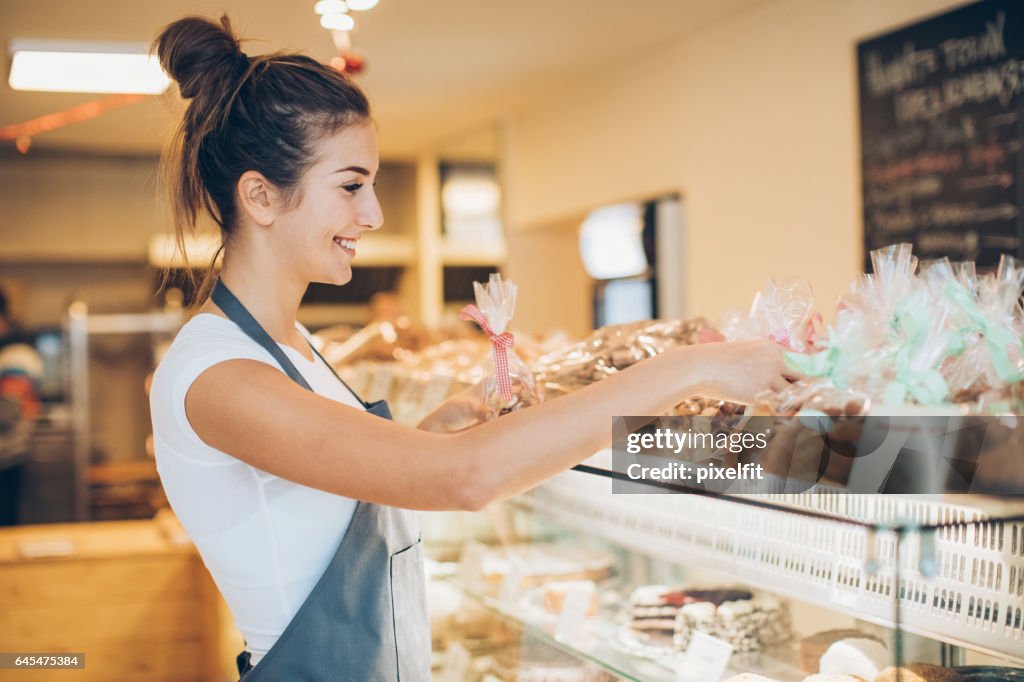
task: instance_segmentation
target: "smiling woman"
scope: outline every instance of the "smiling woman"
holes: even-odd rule
[[[273,199],[275,210],[294,207],[301,200],[299,182],[311,165],[316,165],[324,183],[335,182],[347,192],[356,192],[377,165],[376,137],[370,126],[369,103],[360,89],[346,77],[303,55],[278,53],[251,58],[241,51],[228,19],[225,15],[218,26],[201,17],[184,18],[167,27],[155,44],[162,67],[177,81],[182,96],[191,101],[164,161],[165,184],[171,190],[177,233],[182,251],[184,236],[193,230],[204,206],[221,228],[225,247],[235,235],[240,201],[252,204],[261,219],[267,220],[269,203]],[[356,166],[338,163],[348,144],[354,144],[365,161]]]
[[[209,296],[167,350],[154,376],[150,396],[156,460],[167,499],[202,556],[247,642],[237,664],[244,680],[429,680],[430,638],[424,593],[423,553],[415,510],[476,509],[523,491],[572,466],[609,442],[608,419],[615,414],[660,414],[694,393],[744,403],[764,389],[785,386],[781,349],[768,341],[679,347],[565,397],[448,435],[427,432],[443,423],[473,424],[484,410],[476,387],[443,403],[415,429],[392,422],[386,403],[365,404],[316,352],[295,315],[309,283],[347,284],[362,235],[381,227],[383,218],[373,185],[379,166],[376,134],[365,95],[343,75],[305,56],[279,52],[250,59],[242,52],[228,22],[189,17],[169,25],[155,41],[160,60],[190,102],[174,145],[165,159],[180,240],[193,227],[200,212],[207,210],[222,229],[223,266]]]
[[[181,332],[156,373],[151,397],[158,467],[168,498],[202,555],[245,637],[247,650],[239,658],[239,672],[249,679],[291,679],[298,665],[294,650],[274,645],[286,630],[304,648],[324,621],[316,606],[338,613],[336,576],[349,570],[348,562],[387,561],[394,551],[414,544],[415,519],[407,512],[375,507],[268,474],[227,454],[239,452],[231,431],[216,427],[224,413],[204,403],[202,390],[210,368],[228,359],[252,359],[279,364],[297,383],[342,404],[374,412],[318,361],[293,315],[308,283],[347,284],[361,233],[381,227],[383,218],[372,184],[379,165],[376,137],[365,95],[345,77],[302,55],[274,54],[251,59],[242,53],[226,16],[218,24],[194,16],[169,25],[154,44],[164,68],[175,78],[189,106],[170,150],[164,156],[164,177],[172,196],[179,250],[205,208],[220,226],[224,256],[221,275],[211,297]],[[392,675],[394,653],[362,658],[358,672],[351,661],[392,621],[392,610],[378,603],[376,613],[345,633],[353,648],[345,657],[349,670],[366,679]],[[427,668],[421,634],[403,640],[403,658],[415,679]],[[372,533],[367,547],[341,553],[342,539],[359,534],[386,519],[390,534]],[[419,633],[427,633],[422,593],[412,588],[401,607],[421,617],[415,624]],[[376,575],[353,594],[385,595]],[[317,672],[326,680],[339,662],[329,658]],[[209,273],[197,301],[204,301],[214,281]],[[406,562],[419,560],[419,553],[409,553]]]

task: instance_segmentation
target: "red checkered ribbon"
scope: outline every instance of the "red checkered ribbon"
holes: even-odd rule
[[[787,329],[783,328],[777,328],[768,335],[768,339],[788,349],[792,349],[792,339]]]
[[[514,336],[508,332],[496,335],[491,328],[485,315],[474,304],[469,304],[462,309],[459,314],[460,319],[474,322],[487,334],[491,341],[498,384],[499,394],[503,400],[511,400],[513,396],[507,353],[514,345]]]
[[[799,339],[807,349],[813,349],[818,339],[819,331],[823,323],[820,313],[814,313],[807,321],[800,333],[803,337],[798,337]],[[770,340],[790,350],[794,350],[795,348],[791,334],[786,328],[780,327],[773,330],[768,336]]]

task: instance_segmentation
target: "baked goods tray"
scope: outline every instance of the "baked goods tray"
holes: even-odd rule
[[[827,502],[828,519],[820,515],[824,498],[814,495],[785,495],[776,509],[753,506],[729,499],[686,494],[612,495],[610,479],[571,470],[512,500],[547,519],[649,555],[689,566],[720,571],[746,583],[859,618],[968,648],[1024,665],[1024,521],[994,518],[962,496],[957,503],[929,498],[847,494]],[[940,525],[937,530],[899,533],[883,530],[888,523],[905,527]],[[866,522],[878,523],[882,529],[865,526]]]

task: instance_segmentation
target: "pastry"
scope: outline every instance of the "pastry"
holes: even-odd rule
[[[819,659],[832,644],[843,639],[854,638],[875,639],[882,644],[881,640],[855,629],[838,629],[818,632],[802,639],[800,643],[800,662],[802,670],[809,673],[819,673]]]
[[[723,680],[723,682],[778,682],[777,680],[754,673],[742,673],[735,675]]]
[[[858,676],[843,674],[824,674],[821,673],[808,676],[801,682],[869,682]]]
[[[886,667],[877,677],[875,682],[962,682],[962,677],[954,670],[926,663],[912,663],[900,667],[897,675],[897,668],[893,666]]]
[[[717,605],[732,602],[750,600],[753,595],[749,591],[734,589],[700,589],[696,590],[686,590],[670,591],[662,596],[667,603],[681,606],[696,603],[709,603]]]
[[[891,656],[887,648],[877,640],[860,637],[842,639],[831,644],[819,660],[819,672],[825,674],[853,674],[869,680],[875,679],[878,675],[880,670],[891,663]]]
[[[772,645],[792,639],[791,619],[788,604],[770,596],[758,596],[752,602],[755,612],[761,616],[755,618],[759,623],[759,642],[763,645]]]
[[[647,634],[671,638],[675,625],[675,618],[682,604],[673,596],[680,593],[664,585],[646,585],[635,588],[629,597],[629,628]]]
[[[712,607],[730,601],[750,600],[753,596],[749,591],[729,589],[693,590],[674,589],[663,585],[649,585],[636,588],[630,598],[630,627],[635,630],[672,638],[676,631],[676,618],[681,609],[706,604]]]
[[[791,636],[788,606],[772,597],[748,597],[749,593],[718,591],[720,600],[693,601],[684,605],[677,614],[673,642],[675,648],[681,652],[688,647],[693,632],[700,631],[731,644],[736,651],[755,651],[765,646],[788,640]]]
[[[584,615],[593,616],[597,611],[597,598],[595,585],[593,581],[587,580],[583,581],[558,581],[545,584],[543,591],[545,609],[554,614],[562,613],[567,596],[570,592],[578,590],[583,592],[587,599],[587,607]]]

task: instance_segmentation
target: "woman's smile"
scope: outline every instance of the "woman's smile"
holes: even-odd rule
[[[351,257],[354,257],[356,253],[356,245],[357,239],[345,238],[337,236],[333,238],[334,243],[337,245]]]

